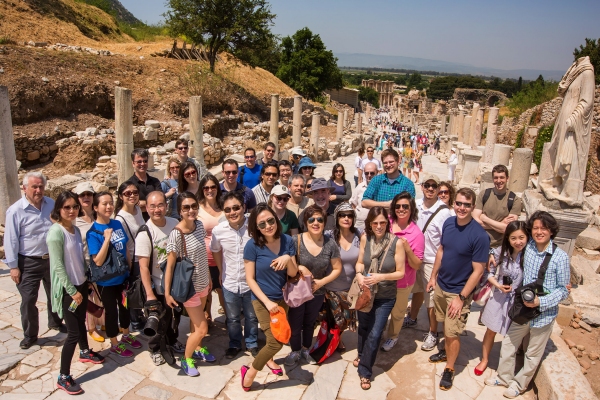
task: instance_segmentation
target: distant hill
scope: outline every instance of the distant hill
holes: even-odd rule
[[[489,76],[517,79],[521,77],[526,80],[535,80],[541,73],[546,80],[554,80],[559,81],[566,71],[550,70],[519,69],[513,70],[507,70],[476,66],[437,60],[399,56],[390,56],[359,53],[334,53],[338,60],[338,67],[345,67],[376,68],[388,68],[407,69],[423,71],[436,71],[440,72]]]
[[[131,24],[136,24],[141,22],[129,11],[125,8],[119,0],[75,0],[80,2],[84,2],[90,5],[95,6],[108,13],[114,16],[119,21],[125,22]]]

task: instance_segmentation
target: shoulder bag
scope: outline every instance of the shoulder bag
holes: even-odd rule
[[[92,257],[90,257],[90,262],[87,273],[87,277],[90,282],[106,281],[115,277],[123,275],[130,270],[125,257],[120,252],[116,250],[109,238],[109,247],[107,256],[102,265],[97,265],[94,261]],[[95,229],[91,229],[89,230],[100,235],[103,237],[103,233]]]
[[[185,238],[180,228],[173,228],[178,231],[181,239],[182,247],[182,252],[180,257],[178,257],[174,268],[172,279],[170,295],[177,301],[181,303],[185,302],[191,298],[195,293],[192,278],[195,267],[193,263],[187,256],[187,252]],[[166,262],[160,265],[163,275],[161,282],[161,288],[164,294],[166,293],[165,286]]]
[[[128,308],[133,309],[143,309],[146,301],[146,293],[141,278],[141,274],[139,270],[139,262],[135,262],[134,271],[130,277],[128,286],[126,290]],[[150,240],[151,252],[149,262],[150,267],[152,267],[153,257],[153,239],[147,225],[142,225],[139,229],[137,235],[144,231],[148,234]]]
[[[314,295],[312,289],[312,278],[309,276],[303,276],[299,271],[295,277],[287,277],[287,281],[284,287],[283,292],[284,300],[288,306],[293,308],[298,307],[305,302],[313,299]],[[302,233],[298,234],[298,250],[296,259],[299,266],[299,261]]]

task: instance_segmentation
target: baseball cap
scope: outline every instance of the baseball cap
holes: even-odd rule
[[[294,155],[304,156],[306,155],[303,149],[296,147],[291,150],[291,154]]]
[[[422,183],[424,183],[430,180],[434,181],[435,183],[439,185],[441,181],[440,180],[438,176],[434,174],[429,174],[423,177],[425,178],[422,179]]]
[[[283,185],[275,185],[271,191],[270,195],[280,196],[284,195],[291,196],[289,192],[288,188]]]
[[[96,193],[91,183],[89,182],[80,182],[73,190],[73,192],[78,195],[79,195],[86,192]]]

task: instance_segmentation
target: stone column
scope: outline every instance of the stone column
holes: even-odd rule
[[[501,144],[495,144],[494,147],[492,159],[492,166],[498,165],[502,165],[509,166],[510,154],[513,146]]]
[[[458,137],[458,136],[462,136],[462,134],[464,127],[464,121],[465,115],[464,111],[460,110],[458,116],[457,128],[455,133],[452,134]]]
[[[473,145],[473,139],[475,136],[475,128],[477,117],[477,116],[480,106],[478,103],[474,103],[471,115],[472,119],[471,120],[470,126],[469,141],[464,143],[468,145]]]
[[[343,114],[340,112],[338,112],[337,126],[336,141],[340,144],[343,136]]]
[[[452,109],[450,112],[450,118],[448,127],[448,131],[447,133],[451,134],[454,128],[455,117],[454,112]]]
[[[314,153],[316,162],[318,159],[319,136],[320,122],[320,114],[314,113],[312,116],[312,125],[310,145],[310,151]]]
[[[477,117],[475,125],[475,131],[474,135],[471,139],[472,148],[475,149],[480,145],[481,141],[482,131],[484,116],[484,109],[480,108],[477,113]]]
[[[462,171],[461,182],[460,180],[459,186],[468,186],[475,183],[477,177],[479,173],[479,162],[482,156],[481,152],[474,150],[465,150],[463,153],[463,157],[464,165]]]
[[[131,160],[131,153],[134,149],[133,136],[132,105],[132,94],[131,90],[121,87],[115,87],[115,134],[116,150],[118,170],[118,183],[119,185],[132,176],[134,172]]]
[[[533,158],[533,150],[526,148],[518,148],[514,150],[512,166],[509,177],[509,189],[512,191],[521,193],[528,188],[531,166]]]
[[[361,113],[357,113],[357,131],[356,131],[358,135],[362,135],[362,115]]]
[[[202,115],[203,115],[202,106],[202,96],[191,96],[189,102],[190,116],[189,114],[190,122],[190,140],[196,149],[195,152],[194,157],[201,166],[206,166],[204,158],[203,126]]]
[[[447,115],[443,114],[441,116],[441,122],[440,135],[445,135],[446,129],[446,116]]]
[[[472,115],[466,115],[464,119],[464,123],[463,127],[462,136],[459,136],[459,141],[465,144],[468,144],[470,139],[470,127],[472,119]]]
[[[12,122],[8,89],[6,86],[0,86],[0,186],[3,190],[0,190],[0,224],[5,225],[6,211],[11,205],[20,199],[21,195],[18,178],[18,173],[14,137],[12,127]],[[130,167],[132,162],[129,162]]]
[[[345,129],[347,126],[348,128],[348,109],[345,109],[344,112],[343,116],[344,114],[343,121]]]
[[[491,163],[493,155],[494,147],[496,143],[496,139],[498,124],[498,118],[499,108],[495,107],[491,107],[489,110],[488,121],[488,125],[486,137],[486,148],[484,156],[484,163]]]
[[[271,106],[270,129],[270,142],[275,143],[275,160],[278,161],[279,159],[279,146],[278,142],[279,136],[279,94],[271,94]]]
[[[302,96],[294,96],[293,122],[293,133],[292,138],[293,146],[297,147],[301,146],[301,141],[302,119]]]

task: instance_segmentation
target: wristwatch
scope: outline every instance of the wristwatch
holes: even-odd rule
[[[459,295],[458,295],[461,301],[464,301],[462,302],[466,301],[467,298],[461,294],[459,292]]]

